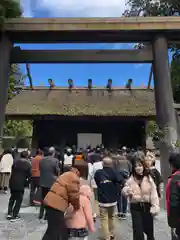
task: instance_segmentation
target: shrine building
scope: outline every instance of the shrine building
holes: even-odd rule
[[[155,112],[154,91],[151,89],[142,89],[134,88],[130,90],[123,88],[113,88],[109,90],[105,88],[74,88],[72,89],[60,87],[55,87],[51,89],[48,87],[35,87],[34,85],[33,89],[25,88],[9,102],[6,108],[6,115],[7,119],[22,120],[33,120],[33,127],[32,148],[43,147],[53,145],[57,146],[63,149],[66,145],[76,145],[79,147],[86,147],[88,143],[94,146],[97,144],[103,143],[106,147],[115,149],[121,146],[126,146],[134,148],[140,146],[145,147],[146,141],[146,127],[147,121],[155,118]]]

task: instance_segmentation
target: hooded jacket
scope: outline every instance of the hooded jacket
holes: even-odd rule
[[[76,208],[77,207],[79,207],[79,196],[80,180],[77,174],[71,171],[67,172],[66,172],[59,176],[44,199],[44,203],[45,205],[57,210],[64,212],[66,212],[70,203],[71,204]]]
[[[73,207],[71,205],[68,209],[66,213],[66,219],[68,228],[81,229],[86,228],[90,230],[92,232],[94,232],[94,224],[92,214],[90,198],[92,197],[92,192],[89,186],[87,185],[82,185],[80,188],[80,195],[79,199],[80,203],[80,207],[78,211],[74,211]]]

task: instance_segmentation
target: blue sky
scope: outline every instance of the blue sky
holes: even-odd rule
[[[93,80],[93,85],[98,86],[105,86],[109,78],[112,78],[114,86],[124,86],[128,78],[132,78],[135,86],[147,86],[150,69],[150,64],[31,64],[31,73],[34,85],[39,85],[44,86],[48,85],[48,78],[52,78],[56,86],[67,86],[67,81],[69,78],[73,79],[75,86],[86,86],[89,77]],[[23,15],[26,17],[36,17],[34,18],[43,17],[41,18],[50,17],[116,17],[120,16],[125,8],[125,0],[93,0],[89,1],[81,0],[22,0],[21,4],[23,11]],[[22,49],[130,49],[134,47],[133,44],[117,44],[119,43],[105,44],[100,43],[98,44],[20,44]],[[26,73],[25,65],[21,65],[21,68],[24,74]],[[26,83],[28,86],[28,79],[26,79]]]

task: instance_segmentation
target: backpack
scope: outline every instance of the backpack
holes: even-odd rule
[[[155,184],[156,184],[157,188],[162,182],[162,180],[160,172],[155,168],[150,170],[150,175],[153,179]]]
[[[163,182],[162,179],[160,172],[155,168],[154,168],[150,170],[150,175],[154,182],[156,186],[157,190],[158,196],[161,197],[161,193],[159,187],[162,182]]]

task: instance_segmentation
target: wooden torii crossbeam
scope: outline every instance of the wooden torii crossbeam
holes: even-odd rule
[[[136,50],[135,49],[129,50],[22,50],[16,47],[12,50],[11,57],[11,63],[152,63],[153,58],[152,51],[148,49]]]

